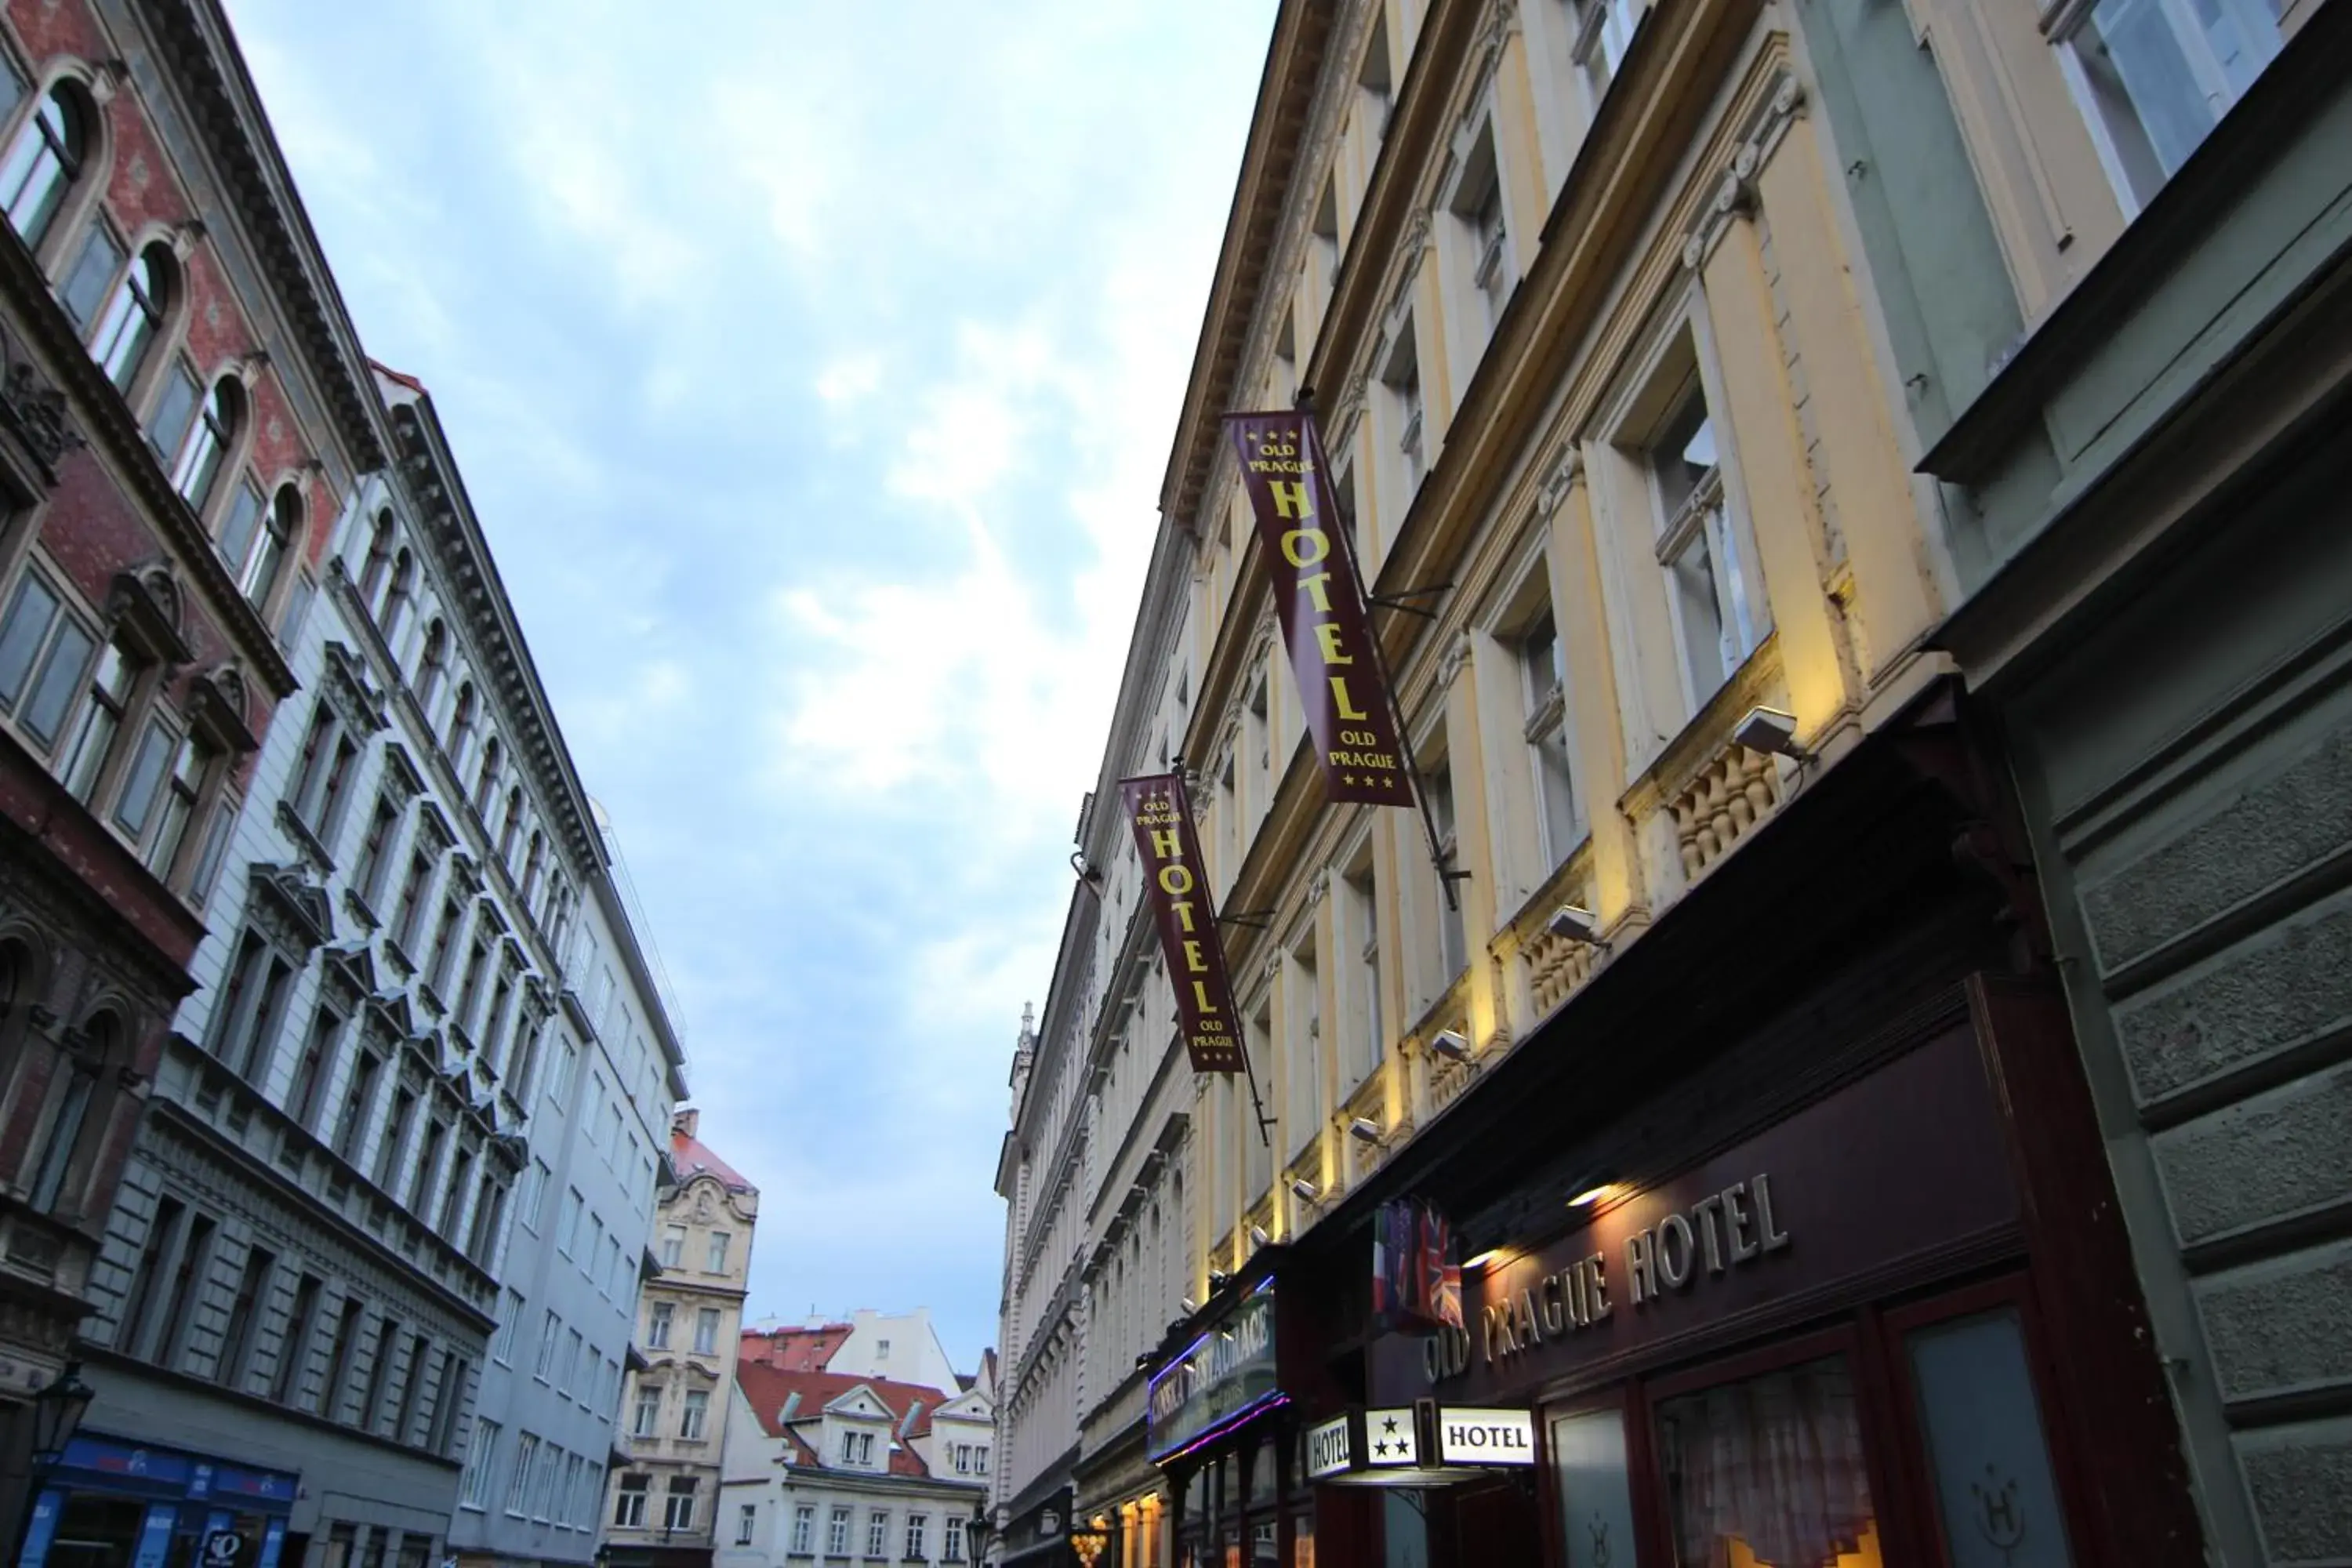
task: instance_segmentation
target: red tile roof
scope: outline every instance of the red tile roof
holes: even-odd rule
[[[930,1474],[910,1442],[930,1432],[930,1415],[950,1397],[935,1387],[818,1371],[787,1370],[749,1360],[740,1360],[736,1373],[739,1387],[763,1431],[793,1446],[796,1463],[823,1467],[827,1462],[779,1418],[793,1394],[799,1395],[794,1422],[815,1421],[830,1403],[856,1389],[867,1390],[889,1410],[893,1419],[887,1473],[919,1479]],[[920,1401],[911,1428],[901,1435],[909,1409]]]
[[[371,358],[368,363],[377,371],[390,379],[420,394],[429,395],[428,389],[415,377],[393,369],[381,362]]]
[[[828,1368],[830,1360],[853,1330],[849,1323],[836,1323],[808,1327],[789,1327],[768,1330],[744,1330],[740,1336],[739,1358],[787,1371],[823,1372]]]
[[[673,1130],[672,1156],[682,1184],[698,1174],[706,1173],[719,1179],[732,1192],[756,1192],[748,1181],[693,1136]]]

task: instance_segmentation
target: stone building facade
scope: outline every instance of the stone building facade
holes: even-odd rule
[[[385,460],[367,369],[219,7],[209,3],[16,2],[0,16],[0,1541],[26,1525],[33,1396],[54,1383],[122,1287],[120,1261],[100,1247],[118,1201],[142,1201],[122,1180],[151,1086],[173,1073],[167,1036],[176,1006],[206,973],[199,943],[246,895],[227,847],[241,808],[271,784],[257,756],[303,679],[299,635],[330,538],[361,477]]]
[[[605,1561],[620,1568],[709,1568],[722,1520],[721,1479],[727,1409],[743,1332],[742,1310],[759,1211],[759,1191],[698,1140],[698,1110],[684,1110],[673,1116],[669,1149],[670,1173],[656,1203],[652,1229],[653,1259],[640,1289],[617,1449],[628,1460],[611,1474],[601,1531]]]
[[[2064,9],[2058,43],[1979,6],[1744,0],[1354,0],[1281,5],[1161,497],[1161,521],[1100,774],[1079,816],[1076,888],[1040,1027],[1024,1032],[998,1189],[1009,1198],[1003,1502],[1037,1506],[1066,1473],[1072,1526],[1111,1562],[1620,1561],[1759,1553],[1785,1500],[1730,1490],[1743,1406],[1836,1459],[1800,1532],[1809,1560],[1958,1560],[2023,1506],[2074,1562],[2184,1561],[2200,1532],[2140,1261],[2152,1245],[2119,1218],[2108,1072],[2078,1054],[1996,713],[1965,679],[1946,625],[1987,574],[1970,531],[2052,494],[2046,464],[1979,492],[1925,475],[1956,407],[2000,375],[2024,278],[2055,299],[2105,241],[2088,218],[2030,257],[1952,198],[2014,152],[1996,84],[2097,83],[2117,4]],[[1222,415],[1305,403],[1320,414],[1338,515],[1314,522],[1360,570],[1428,814],[1327,805]],[[1195,1079],[1185,1062],[1117,782],[1187,772],[1254,1074]],[[1433,1463],[1421,1504],[1307,1474],[1306,1432],[1424,1399],[1511,1411],[1552,1459],[1534,1489]],[[1372,1227],[1399,1199],[1453,1219],[1471,1334],[1431,1337],[1371,1313]],[[2108,176],[2079,144],[2056,184],[2023,177],[1989,205],[2002,223],[2053,216],[2023,198]],[[1968,1435],[2000,1479],[1978,1495],[1941,1463],[1987,1388],[2006,1414]],[[1007,1561],[1067,1551],[1007,1507]],[[2229,1417],[2305,1418],[2266,1394]]]

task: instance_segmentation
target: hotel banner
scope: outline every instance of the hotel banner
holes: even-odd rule
[[[1175,992],[1180,1024],[1195,1073],[1238,1073],[1244,1070],[1238,1020],[1182,777],[1172,773],[1124,779],[1119,785],[1145,871],[1146,888]]]
[[[1356,573],[1350,564],[1349,531],[1328,487],[1328,469],[1311,414],[1290,412],[1226,416],[1265,552],[1285,642],[1325,781],[1327,797],[1332,801],[1411,806],[1415,802]]]

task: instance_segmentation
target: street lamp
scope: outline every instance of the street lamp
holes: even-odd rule
[[[36,1394],[32,1402],[33,1441],[27,1489],[16,1544],[18,1556],[31,1528],[36,1507],[51,1473],[61,1461],[97,1392],[80,1379],[80,1363],[69,1360],[54,1381]]]
[[[966,1530],[971,1546],[971,1559],[975,1564],[984,1563],[987,1545],[993,1533],[992,1523],[983,1504],[976,1504]]]

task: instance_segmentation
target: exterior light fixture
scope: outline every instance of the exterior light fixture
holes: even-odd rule
[[[1591,910],[1577,905],[1563,905],[1554,912],[1546,924],[1547,931],[1556,938],[1584,945],[1600,945],[1598,921]]]
[[[1501,1257],[1503,1249],[1498,1247],[1491,1247],[1482,1251],[1471,1258],[1462,1266],[1465,1272],[1482,1270]]]
[[[1197,1304],[1192,1298],[1186,1296],[1180,1299],[1180,1309],[1186,1317],[1190,1317],[1198,1310]]]
[[[1310,1204],[1318,1202],[1320,1192],[1312,1182],[1302,1177],[1293,1179],[1289,1184],[1289,1190],[1300,1201]]]
[[[1212,1293],[1221,1289],[1231,1281],[1232,1275],[1218,1268],[1212,1268],[1208,1271],[1207,1278]]]
[[[1470,1043],[1466,1036],[1458,1029],[1447,1028],[1437,1032],[1429,1042],[1431,1049],[1438,1055],[1457,1062],[1467,1060],[1473,1053]]]
[[[1612,1173],[1604,1171],[1594,1173],[1577,1184],[1567,1203],[1571,1209],[1588,1207],[1614,1195],[1618,1189],[1617,1180]]]
[[[1733,730],[1731,739],[1743,747],[1758,752],[1786,756],[1800,762],[1809,760],[1812,752],[1795,742],[1796,720],[1790,713],[1766,707],[1757,707],[1749,710]]]
[[[1357,1117],[1352,1120],[1349,1128],[1349,1134],[1362,1142],[1376,1144],[1381,1142],[1382,1134],[1381,1129],[1376,1121],[1365,1117]]]
[[[1263,1226],[1254,1224],[1250,1226],[1248,1234],[1254,1247],[1261,1248],[1270,1244],[1271,1237]]]

